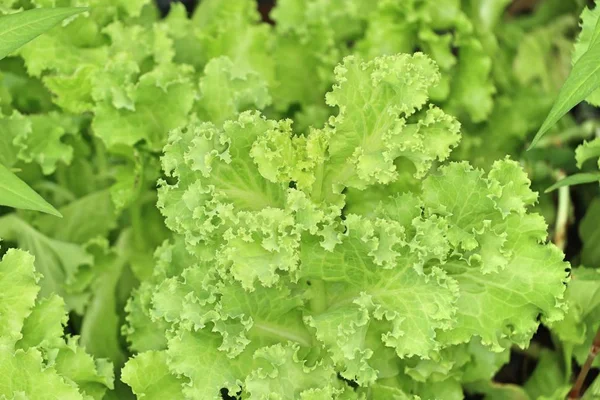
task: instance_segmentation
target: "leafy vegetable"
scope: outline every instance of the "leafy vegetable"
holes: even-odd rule
[[[336,70],[336,82],[326,101],[340,110],[323,128],[310,130],[307,135],[294,136],[289,121],[271,121],[254,112],[245,112],[220,127],[208,122],[195,122],[171,133],[162,163],[167,174],[177,179],[174,184],[162,183],[158,202],[169,227],[183,237],[158,256],[176,262],[168,276],[140,289],[133,301],[146,305],[148,312],[131,305],[129,336],[134,348],[146,348],[148,334],[139,337],[146,314],[164,326],[166,338],[126,365],[125,380],[138,395],[156,392],[152,374],[185,397],[219,399],[220,388],[252,398],[277,395],[284,399],[315,395],[325,398],[353,398],[360,393],[387,399],[385,393],[415,393],[448,399],[463,383],[491,377],[496,367],[469,374],[475,360],[456,361],[454,354],[472,346],[491,357],[515,344],[526,347],[537,327],[539,314],[548,324],[561,319],[566,264],[557,248],[543,243],[546,227],[540,216],[526,212],[537,198],[519,164],[507,159],[496,162],[487,175],[463,162],[432,168],[434,160],[444,161],[458,141],[458,123],[440,110],[427,104],[429,91],[440,77],[434,63],[423,54],[380,57],[368,62],[349,56]],[[169,254],[184,244],[190,253],[174,261]],[[360,386],[356,394],[337,375]],[[372,187],[375,195],[364,198],[358,192]],[[443,364],[444,374],[434,372]],[[501,306],[496,299],[507,299]]]
[[[9,399],[19,395],[39,399],[102,399],[106,391],[113,388],[113,372],[109,362],[101,359],[95,360],[77,345],[77,337],[63,339],[63,327],[67,321],[63,300],[58,295],[52,295],[42,300],[35,300],[40,287],[36,283],[40,276],[33,269],[33,257],[22,251],[9,249],[0,263],[0,314],[3,320],[0,343],[0,369],[3,373],[0,379],[0,395]]]
[[[207,0],[173,4],[164,16],[151,0],[0,0],[0,21],[55,7],[87,7],[0,61],[0,163],[55,206],[63,219],[24,210],[0,209],[0,234],[8,297],[0,303],[0,326],[13,327],[0,360],[29,356],[3,368],[0,397],[130,399],[460,399],[473,395],[493,398],[564,398],[584,355],[596,329],[593,298],[599,259],[596,254],[597,211],[592,200],[598,185],[576,186],[560,192],[557,206],[552,195],[536,195],[562,175],[595,174],[597,124],[589,107],[561,121],[533,152],[524,152],[528,138],[540,127],[571,68],[572,38],[583,1],[546,0],[523,14],[510,1],[280,0],[268,14],[252,0]],[[596,9],[583,14],[583,29],[573,57],[577,60],[593,43]],[[24,287],[13,273],[24,265],[36,278]],[[584,207],[589,209],[579,228],[583,248],[571,237]],[[577,267],[574,271],[548,239],[545,217],[551,227],[549,236]],[[553,347],[540,340],[546,328],[552,333]],[[524,370],[516,379],[505,375],[516,366]],[[18,325],[9,322],[16,309],[21,311]],[[571,144],[584,139],[588,141],[574,153]]]

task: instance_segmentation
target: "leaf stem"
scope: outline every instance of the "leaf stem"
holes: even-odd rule
[[[595,336],[593,341],[587,358],[579,373],[577,379],[568,395],[567,400],[575,400],[580,399],[583,385],[586,378],[596,357],[600,351],[600,327]]]
[[[554,236],[554,244],[563,252],[566,246],[568,221],[569,217],[570,201],[569,186],[563,186],[558,189],[558,206]],[[557,174],[557,179],[560,180],[566,176],[563,170]]]

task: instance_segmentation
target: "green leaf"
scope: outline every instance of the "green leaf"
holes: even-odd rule
[[[62,216],[54,207],[47,202],[24,182],[4,166],[0,164],[0,205],[29,210],[40,211],[60,217]]]
[[[118,313],[120,306],[118,296],[116,295],[118,282],[121,277],[125,262],[124,258],[119,256],[113,249],[109,249],[106,241],[98,240],[88,247],[94,256],[95,263],[94,267],[96,276],[90,288],[91,292],[91,297],[87,305],[80,331],[81,343],[92,356],[109,359],[118,367],[122,366],[126,359],[119,342],[119,331],[120,325]]]
[[[22,46],[53,27],[66,18],[81,13],[88,8],[55,8],[53,9],[34,9],[19,13],[2,16],[0,18],[0,59],[4,58],[10,53]]]
[[[169,372],[167,361],[167,356],[166,352],[151,351],[142,353],[130,359],[122,372],[122,380],[132,387],[133,392],[141,398],[143,397],[149,400],[168,398],[182,398],[182,380]]]
[[[600,323],[600,269],[580,267],[572,269],[572,278],[565,293],[565,299],[568,309],[564,319],[555,323],[551,326],[552,332],[560,342],[565,360],[570,360],[572,356],[581,365],[586,359],[594,337]]]
[[[570,390],[569,377],[565,376],[565,372],[562,367],[562,358],[560,354],[556,352],[544,349],[541,353],[535,370],[523,387],[528,393],[531,399],[553,399],[564,398]]]
[[[594,381],[585,392],[583,398],[582,396],[582,400],[596,400],[600,398],[600,377],[597,377]]]
[[[583,265],[600,265],[600,248],[596,245],[600,240],[600,227],[598,223],[600,220],[600,197],[597,196],[587,207],[585,215],[581,220],[579,226],[579,236],[583,243],[583,247],[581,251],[581,260]]]
[[[68,322],[62,298],[54,294],[36,301],[40,287],[36,284],[40,274],[34,269],[34,257],[23,250],[10,249],[0,261],[0,317],[2,324],[0,333],[0,398],[21,399],[33,399],[98,400],[102,399],[106,391],[113,388],[113,367],[105,360],[92,358],[79,346],[75,338],[64,339],[63,327]]]
[[[103,190],[83,196],[61,207],[60,211],[64,219],[58,219],[48,215],[39,215],[35,220],[33,225],[40,233],[59,241],[68,242],[79,244],[84,244],[95,238],[107,236],[109,232],[117,227],[117,215],[112,204],[109,191]]]
[[[57,293],[63,297],[69,309],[75,309],[82,310],[85,302],[81,295],[69,289],[75,289],[80,279],[85,279],[88,274],[84,273],[94,264],[94,257],[82,245],[57,239],[47,236],[33,228],[29,223],[14,214],[10,214],[0,218],[0,237],[5,240],[15,241],[21,249],[27,251],[35,257],[35,267],[37,272],[43,274],[40,283],[40,297],[46,297],[53,293]]]
[[[530,148],[534,147],[541,137],[563,116],[571,109],[586,98],[600,86],[600,45],[597,38],[600,31],[600,21],[596,25],[594,35],[594,39],[591,43],[589,48],[574,65],[570,74],[560,91],[556,101],[547,117],[531,143]]]
[[[600,138],[596,138],[591,141],[585,141],[575,149],[575,158],[577,163],[577,167],[581,169],[586,161],[591,159],[600,157]]]
[[[600,16],[600,7],[594,7],[593,9],[585,8],[580,15],[580,24],[581,30],[578,36],[572,52],[572,64],[575,64],[583,54],[587,52],[591,45],[595,44],[600,34],[600,30],[595,30]],[[584,100],[592,105],[596,106],[600,105],[600,91],[596,90]]]
[[[600,172],[595,172],[593,173],[580,173],[569,176],[557,182],[545,190],[545,193],[548,193],[565,186],[570,186],[600,181]]]
[[[59,8],[55,9],[36,9],[0,17],[0,60],[10,53],[56,25],[61,21],[70,16],[83,12],[87,8]],[[61,217],[60,213],[27,185],[4,166],[0,165],[0,198],[1,205],[44,212]]]

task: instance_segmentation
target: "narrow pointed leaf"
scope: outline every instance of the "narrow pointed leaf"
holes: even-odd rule
[[[0,16],[0,60],[9,54],[25,44],[53,27],[66,18],[82,12],[87,8],[54,8],[52,9],[35,9],[8,15]]]
[[[592,41],[587,51],[583,55],[574,65],[572,70],[560,91],[556,101],[547,117],[531,143],[530,148],[533,148],[542,136],[563,116],[597,89],[600,87],[600,19],[596,25]]]
[[[565,186],[570,186],[588,183],[596,182],[600,182],[600,172],[593,173],[580,173],[569,176],[557,182],[553,185],[546,189],[545,192],[548,193]]]
[[[40,211],[60,217],[63,217],[54,207],[47,202],[24,182],[4,166],[0,164],[0,205],[29,210]]]

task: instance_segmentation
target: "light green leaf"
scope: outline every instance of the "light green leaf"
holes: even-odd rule
[[[458,294],[456,282],[438,267],[433,267],[429,276],[418,271],[418,266],[430,258],[443,258],[448,251],[448,244],[443,235],[445,227],[441,219],[426,221],[415,219],[416,239],[407,246],[403,227],[393,221],[378,220],[374,223],[355,215],[349,215],[346,220],[342,243],[336,245],[333,251],[324,251],[317,240],[306,240],[302,247],[301,261],[303,277],[313,282],[324,281],[322,290],[314,289],[314,296],[327,296],[325,310],[311,314],[307,321],[316,331],[316,337],[330,349],[334,361],[344,366],[343,376],[363,384],[375,378],[368,361],[372,352],[366,337],[367,331],[384,318],[389,321],[377,340],[394,349],[399,358],[415,356],[426,358],[441,346],[436,339],[436,331],[449,329],[456,311],[454,307]],[[412,248],[421,250],[420,254],[408,250]]]
[[[221,341],[221,337],[205,330],[196,332],[184,331],[178,332],[169,342],[169,347],[167,351],[167,358],[169,362],[169,370],[179,376],[189,379],[194,385],[185,385],[183,391],[186,398],[191,398],[211,400],[218,400],[222,398],[220,392],[221,388],[227,388],[230,394],[240,391],[241,380],[249,371],[253,364],[247,353],[243,360],[228,358],[226,353],[218,350]],[[142,369],[142,373],[148,374]]]
[[[600,182],[600,172],[595,172],[593,173],[580,173],[569,176],[557,182],[545,190],[545,193],[548,193],[565,186],[570,186],[589,183],[596,182]]]
[[[164,64],[158,67],[140,77],[138,82],[132,88],[131,99],[125,101],[123,98],[115,99],[104,98],[99,94],[99,100],[94,109],[95,115],[92,125],[95,135],[101,139],[109,149],[118,145],[131,146],[144,139],[152,149],[160,149],[166,140],[166,136],[169,131],[185,124],[188,113],[192,107],[195,95],[193,87],[190,81],[191,69],[183,65]],[[131,104],[126,107],[122,104],[127,104],[131,100]]]
[[[83,397],[76,388],[59,375],[54,368],[46,368],[43,363],[42,353],[37,349],[33,348],[27,351],[19,350],[10,355],[6,356],[0,357],[0,370],[4,379],[3,383],[0,387],[0,395],[2,398],[21,399],[28,399],[35,398],[41,400],[49,400],[58,398],[66,400],[83,400]]]
[[[578,146],[575,151],[575,158],[577,163],[577,167],[581,169],[583,165],[587,160],[600,157],[600,138],[596,138],[591,141],[584,141],[584,143]]]
[[[532,204],[535,198],[524,183],[515,187],[505,184],[511,180],[520,181],[512,163],[506,161],[498,163],[485,179],[482,171],[474,169],[465,163],[454,163],[439,169],[439,173],[426,178],[423,184],[423,196],[426,207],[424,212],[444,215],[450,225],[447,236],[451,244],[457,243],[454,252],[464,252],[463,258],[450,257],[444,266],[450,278],[457,281],[460,295],[456,304],[457,312],[453,317],[455,324],[450,331],[438,332],[438,340],[449,343],[468,342],[474,336],[479,336],[482,343],[495,351],[506,349],[506,339],[523,347],[528,344],[538,325],[536,319],[541,315],[542,321],[554,322],[563,318],[561,299],[565,289],[563,282],[566,278],[565,270],[570,266],[562,261],[564,256],[555,246],[541,244],[546,238],[546,225],[541,215],[525,213],[524,206]],[[430,247],[429,242],[423,242],[426,248]],[[500,193],[497,188],[497,184],[503,189]],[[493,234],[496,243],[490,242]]]
[[[78,284],[78,279],[83,278],[78,275],[94,264],[94,260],[92,255],[82,246],[75,243],[59,240],[45,235],[35,229],[24,220],[13,214],[9,214],[0,218],[0,238],[17,242],[19,247],[35,256],[35,267],[37,272],[41,273],[43,277],[40,282],[40,297],[46,297],[53,293],[61,295],[65,300],[69,309],[75,309],[82,310],[84,303],[83,299],[77,294],[69,293],[68,286]]]
[[[79,129],[78,121],[70,116],[54,112],[45,114],[33,115],[25,117],[29,122],[30,126],[30,131],[25,135],[18,136],[15,140],[15,144],[21,147],[18,155],[19,159],[27,163],[35,162],[41,166],[44,175],[49,175],[55,172],[58,163],[69,165],[73,158],[73,148],[67,144],[65,136],[69,134],[74,135]]]
[[[0,59],[4,58],[10,53],[22,46],[53,27],[66,18],[80,13],[86,10],[86,8],[56,8],[54,9],[36,9],[30,10],[20,13],[12,14],[0,17]]]
[[[68,318],[65,312],[65,305],[63,299],[55,293],[39,301],[24,321],[21,332],[23,337],[17,342],[15,347],[19,349],[27,350],[33,347],[59,347],[62,342],[63,330],[68,321]]]
[[[166,352],[150,351],[139,354],[135,357],[130,359],[122,371],[122,380],[131,386],[134,393],[140,398],[144,398],[148,400],[158,400],[166,398],[175,399],[182,399],[182,379],[170,373],[167,363],[167,357]]]
[[[39,291],[37,284],[39,277],[35,272],[33,265],[34,261],[34,257],[23,251],[13,249],[9,249],[0,261],[0,314],[2,317],[2,323],[0,326],[0,346],[13,346],[19,339],[23,339],[21,332],[26,318],[35,304],[35,300]]]
[[[578,36],[572,52],[572,64],[576,63],[588,50],[590,46],[596,43],[600,34],[600,29],[597,30],[596,27],[600,17],[600,7],[594,7],[593,9],[585,8],[580,15],[580,24],[581,30]],[[596,90],[584,100],[589,103],[595,106],[600,106],[600,91]]]
[[[34,257],[21,250],[9,249],[0,262],[0,318],[2,322],[0,330],[0,399],[35,399],[98,400],[102,399],[106,391],[113,388],[113,366],[105,360],[93,359],[78,345],[76,340],[72,338],[65,342],[63,328],[67,321],[63,300],[55,294],[36,302],[36,296],[40,288],[37,284],[40,275],[34,270]]]
[[[204,75],[200,81],[200,97],[196,106],[201,120],[210,121],[219,126],[226,120],[235,118],[238,112],[248,109],[263,109],[272,101],[267,89],[266,83],[260,76],[253,72],[245,72],[239,76],[235,75],[235,65],[226,57],[218,57],[210,61],[205,68]]]
[[[17,142],[19,138],[26,138],[31,132],[31,120],[15,111],[12,115],[0,117],[0,164],[1,164],[8,168],[12,168],[17,163],[19,153],[22,148],[22,144]]]
[[[600,44],[597,43],[598,31],[600,31],[600,22],[596,24],[594,39],[590,44],[589,48],[574,65],[570,74],[560,91],[556,101],[546,119],[537,133],[530,146],[530,148],[534,147],[541,137],[564,115],[575,106],[586,98],[600,86]]]
[[[24,182],[4,166],[0,164],[0,205],[29,210],[40,211],[60,217],[63,217],[54,207],[47,202]]]
[[[162,349],[166,348],[166,341],[165,332],[168,327],[168,323],[164,320],[153,320],[150,315],[151,302],[155,287],[143,282],[140,287],[133,290],[128,302],[125,307],[127,325],[123,327],[122,334],[127,337],[129,344],[129,348],[133,351],[141,353],[145,351]]]
[[[573,354],[578,362],[583,362],[587,356],[591,343],[599,325],[600,305],[600,269],[577,267],[572,270],[572,278],[566,291],[565,298],[568,308],[565,319],[552,325],[552,332],[560,341],[563,352],[569,359]]]
[[[258,367],[245,380],[245,390],[250,394],[249,398],[278,398],[283,400],[304,399],[323,399],[336,398],[336,394],[342,391],[335,387],[340,386],[333,366],[319,363],[309,368],[298,355],[300,346],[292,344],[285,345],[277,344],[272,346],[259,349],[255,352],[253,357]]]

